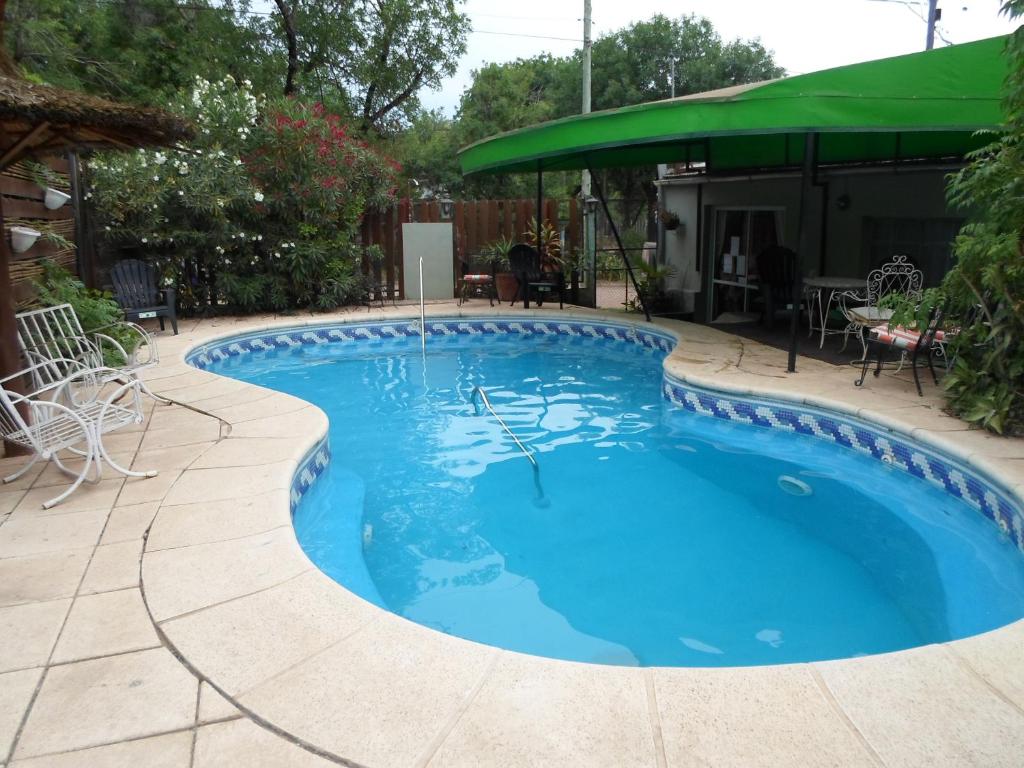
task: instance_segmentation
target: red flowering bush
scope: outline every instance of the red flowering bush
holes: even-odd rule
[[[327,308],[346,302],[354,286],[362,254],[359,244],[359,225],[364,212],[384,209],[394,201],[396,164],[379,154],[365,142],[350,134],[337,115],[329,114],[318,104],[311,107],[286,99],[269,110],[255,135],[255,147],[243,160],[256,188],[261,189],[265,240],[275,245],[268,250],[274,271],[287,277],[298,304]]]

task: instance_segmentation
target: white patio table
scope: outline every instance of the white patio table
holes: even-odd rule
[[[825,336],[831,333],[842,333],[841,330],[828,330],[827,321],[833,304],[837,295],[846,291],[857,291],[866,294],[866,278],[821,276],[805,278],[803,282],[805,294],[808,298],[809,336],[816,331],[820,332],[819,348],[823,348]],[[813,325],[816,318],[818,322],[818,326]],[[817,308],[817,319],[815,315],[815,308]]]

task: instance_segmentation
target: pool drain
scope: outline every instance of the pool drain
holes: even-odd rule
[[[794,496],[807,496],[812,495],[813,491],[810,485],[803,481],[788,475],[783,475],[778,477],[778,486],[785,492]]]

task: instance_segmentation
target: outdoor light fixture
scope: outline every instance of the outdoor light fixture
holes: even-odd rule
[[[439,199],[440,209],[440,219],[447,221],[453,219],[454,201],[447,197],[443,197]]]

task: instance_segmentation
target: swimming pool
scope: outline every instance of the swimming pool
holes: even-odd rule
[[[998,490],[922,448],[905,457],[900,442],[868,427],[823,413],[737,401],[662,380],[661,359],[672,341],[655,333],[606,324],[549,324],[537,332],[532,320],[497,322],[441,321],[424,358],[407,323],[313,330],[231,340],[196,352],[191,359],[211,370],[295,394],[322,407],[330,418],[332,459],[295,508],[295,529],[307,553],[326,573],[369,601],[441,631],[520,651],[566,659],[617,664],[714,666],[784,663],[875,653],[961,637],[1005,624],[1024,615],[1024,565],[1019,550],[1018,516]],[[475,386],[483,387],[497,411],[532,450],[541,470],[538,488],[530,464],[493,417],[469,402]],[[949,491],[963,483],[965,501]]]

